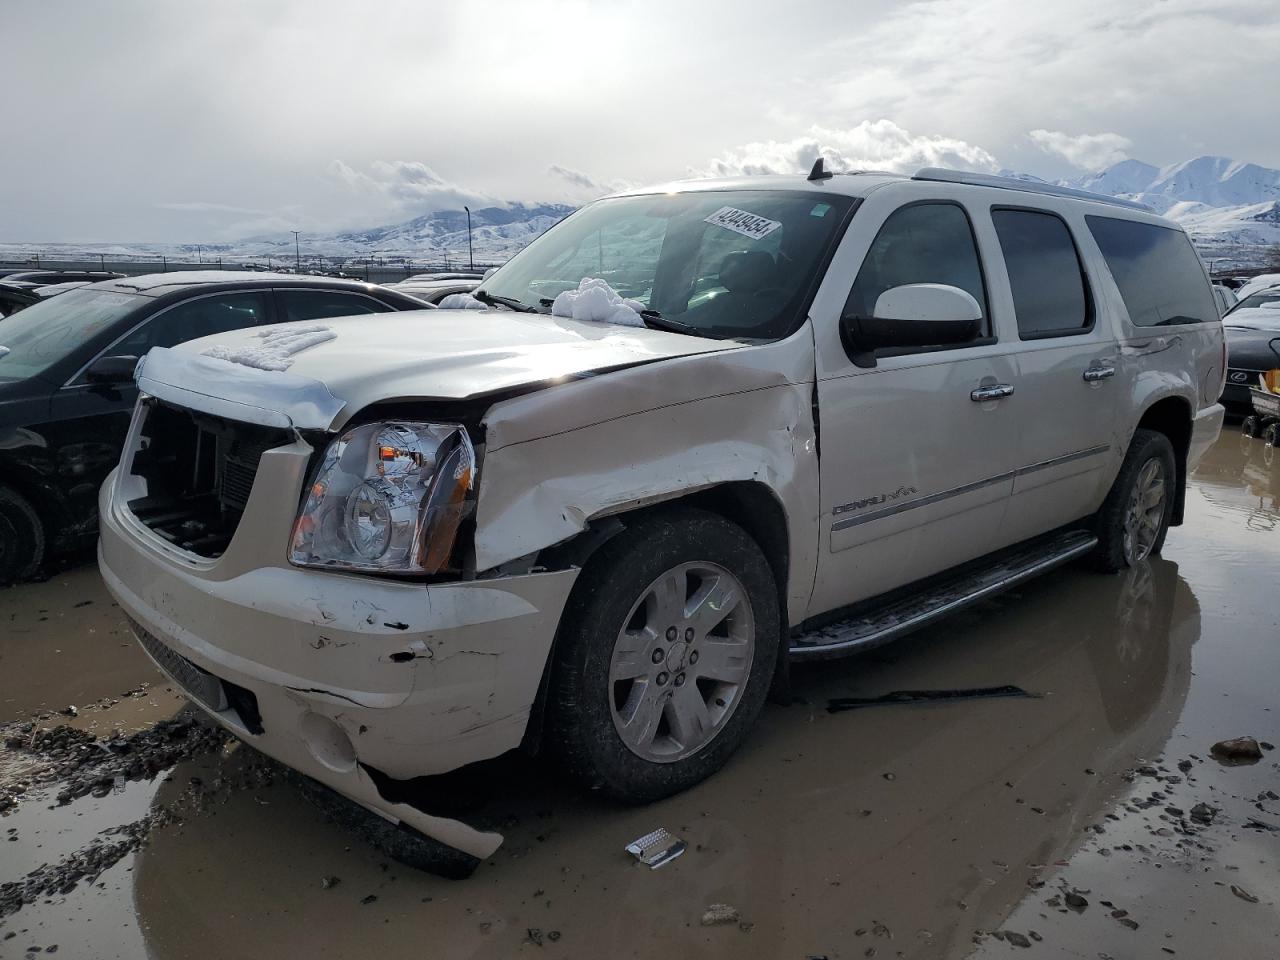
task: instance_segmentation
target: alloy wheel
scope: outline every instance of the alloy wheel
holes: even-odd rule
[[[656,578],[635,602],[616,640],[610,661],[609,690],[614,725],[621,739],[633,753],[650,762],[669,763],[688,758],[714,740],[736,711],[750,675],[755,649],[755,627],[750,603],[741,581],[726,569],[710,562],[682,563]]]

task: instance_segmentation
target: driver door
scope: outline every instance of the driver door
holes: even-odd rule
[[[823,286],[840,279],[840,292],[815,303],[820,431],[821,544],[811,617],[929,576],[994,550],[1012,489],[1017,449],[1012,395],[987,400],[973,391],[993,387],[1013,388],[1016,362],[993,323],[982,253],[996,248],[992,239],[975,231],[976,220],[963,205],[939,192],[937,198],[921,200],[921,185],[912,183],[910,203],[893,185],[874,192],[862,205]],[[880,294],[896,286],[920,283],[948,284],[969,292],[982,308],[982,333],[964,344],[877,351],[872,367],[855,365],[840,335],[840,314],[869,317]]]

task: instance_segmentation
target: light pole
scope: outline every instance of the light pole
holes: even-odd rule
[[[294,272],[301,273],[300,258],[299,231],[292,231],[295,237],[295,259],[296,263]]]
[[[474,269],[474,263],[472,243],[472,237],[471,218],[469,206],[464,205],[464,210],[466,211],[467,221],[468,248],[469,254],[469,268],[473,273]]]

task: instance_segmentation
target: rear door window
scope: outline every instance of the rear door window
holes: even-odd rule
[[[1132,323],[1138,326],[1165,326],[1199,323],[1218,320],[1218,312],[1204,269],[1187,235],[1177,228],[1102,216],[1087,216],[1086,221],[1119,290]]]
[[[1047,212],[996,208],[991,214],[1007,269],[1020,339],[1027,339],[1078,334],[1088,331],[1093,325],[1092,304],[1075,245],[1066,223],[1056,215]]]
[[[276,289],[276,295],[282,321],[301,321],[386,312],[390,312],[393,308],[366,295],[344,291],[298,290]]]

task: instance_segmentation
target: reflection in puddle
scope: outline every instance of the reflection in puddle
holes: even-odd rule
[[[797,691],[807,703],[769,711],[760,732],[722,774],[688,794],[643,809],[619,809],[579,797],[550,776],[519,769],[520,794],[495,805],[511,824],[505,848],[469,882],[452,884],[393,865],[321,820],[288,786],[229,795],[215,814],[154,836],[135,869],[135,899],[153,956],[182,956],[196,937],[216,953],[241,952],[247,944],[287,953],[332,952],[408,953],[426,931],[453,956],[511,956],[533,928],[560,933],[567,953],[662,955],[738,949],[765,956],[832,953],[884,926],[883,953],[927,956],[967,947],[973,928],[1009,909],[1040,871],[1076,848],[1081,824],[1100,812],[1134,759],[1160,751],[1187,693],[1192,645],[1199,634],[1199,606],[1175,563],[1160,560],[1115,578],[1069,571],[868,657],[797,671]],[[979,686],[1008,682],[1045,695],[1041,698],[825,713],[827,697],[942,686]],[[689,842],[689,852],[658,873],[632,868],[621,847],[656,826],[666,826]],[[708,904],[734,904],[750,928],[707,931],[697,921]],[[185,786],[181,775],[156,796],[160,804]],[[321,877],[339,876],[340,885],[323,891]]]
[[[1243,734],[1280,744],[1274,688],[1280,665],[1275,609],[1280,481],[1261,444],[1229,433],[1212,449],[1188,485],[1186,525],[1172,530],[1162,558],[1121,576],[1098,576],[1072,566],[856,660],[795,668],[796,705],[770,708],[745,748],[714,779],[683,795],[647,807],[622,808],[576,794],[538,764],[516,763],[489,812],[504,819],[505,847],[468,882],[448,882],[400,867],[323,818],[288,781],[267,782],[254,752],[243,748],[181,765],[149,795],[139,786],[116,798],[47,811],[32,797],[0,825],[20,825],[10,862],[28,865],[82,844],[94,831],[139,814],[134,801],[180,808],[185,821],[155,831],[149,845],[102,876],[103,885],[32,905],[0,923],[0,934],[21,929],[19,945],[61,943],[66,954],[149,956],[430,956],[839,957],[958,957],[1017,949],[976,931],[1036,931],[1036,956],[1138,956],[1246,957],[1273,955],[1280,928],[1275,835],[1244,828],[1249,816],[1280,824],[1280,803],[1264,799],[1278,781],[1274,754],[1252,767],[1223,768],[1207,758],[1210,743]],[[831,697],[873,698],[894,691],[1007,686],[1042,696],[826,712]],[[658,872],[635,866],[623,846],[660,826],[685,839],[688,852]],[[1189,811],[1202,801],[1221,809],[1212,826],[1187,833],[1167,807]],[[1089,891],[1086,911],[1060,913],[1048,902],[1063,884]],[[713,902],[734,906],[743,924],[704,928],[699,919]],[[37,702],[73,702],[48,678]],[[117,678],[91,697],[117,693],[144,677]],[[1233,884],[1259,900],[1255,905],[1229,892]],[[44,624],[20,611],[24,630]]]

